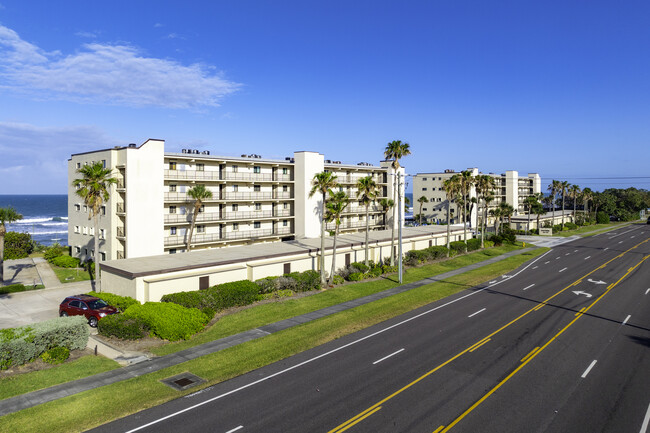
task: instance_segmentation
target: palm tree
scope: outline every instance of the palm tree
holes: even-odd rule
[[[95,274],[95,284],[97,292],[101,292],[101,285],[99,277],[99,219],[99,214],[103,204],[109,200],[110,196],[109,190],[110,186],[117,183],[117,179],[111,176],[111,168],[104,168],[104,164],[100,161],[87,165],[85,165],[75,171],[83,176],[82,178],[74,179],[72,183],[76,188],[76,194],[82,198],[89,211],[88,219],[94,219],[94,252]]]
[[[401,185],[399,185],[399,179],[397,179],[399,173],[397,169],[401,168],[398,160],[411,154],[410,149],[410,145],[407,143],[403,143],[399,140],[395,140],[387,144],[387,145],[384,151],[384,155],[387,160],[393,160],[391,165],[395,173],[393,195],[393,197],[397,197],[397,204],[393,208],[393,225],[395,224],[396,216],[396,211],[398,208],[401,213]],[[395,266],[394,242],[395,244],[394,234],[394,230],[391,242],[391,266]]]
[[[485,195],[484,194],[483,199],[485,204],[483,212],[484,212],[484,215],[482,223],[483,226],[481,232],[481,248],[484,248],[484,234],[487,230],[488,213],[489,205],[495,198],[495,196],[490,193],[489,193]]]
[[[6,228],[5,224],[8,224],[23,218],[23,216],[16,211],[13,207],[9,207],[5,208],[0,208],[0,286],[4,280],[4,245],[6,232]]]
[[[187,243],[187,252],[191,251],[191,243],[194,229],[198,214],[205,200],[212,198],[213,195],[211,191],[206,188],[205,185],[197,184],[192,188],[187,191],[187,195],[193,199],[194,199],[192,219]]]
[[[538,203],[539,203],[536,195],[530,195],[524,200],[524,204],[527,206],[528,212],[527,234],[529,234],[530,230],[530,219],[532,211],[532,207]]]
[[[416,200],[420,203],[419,210],[419,223],[421,226],[422,220],[422,205],[429,202],[428,198],[426,196],[422,196]]]
[[[478,211],[480,214],[480,200],[482,199],[484,203],[484,213],[485,217],[483,218],[482,225],[484,227],[479,227],[481,230],[481,248],[485,247],[484,246],[484,234],[487,217],[488,209],[487,211],[488,204],[487,197],[490,197],[490,201],[494,200],[493,199],[492,192],[495,187],[495,182],[493,177],[488,175],[480,175],[475,178],[475,185],[477,196],[477,201],[479,205]]]
[[[453,200],[457,200],[458,196],[459,189],[459,185],[457,181],[456,175],[455,175],[448,179],[443,182],[443,188],[445,191],[447,198],[447,255],[449,258],[450,244],[450,205]]]
[[[382,198],[379,203],[380,203],[384,212],[384,221],[385,225],[388,217],[388,212],[393,208],[395,204],[394,200],[385,198]],[[395,226],[393,223],[391,226],[392,233],[391,234],[391,239],[394,239]],[[391,254],[392,256],[393,247],[391,244]]]
[[[495,235],[499,236],[499,228],[502,212],[499,206],[495,208],[490,210],[490,215],[495,218],[494,219],[494,223]]]
[[[338,186],[337,177],[331,172],[326,171],[316,174],[312,180],[312,188],[308,196],[311,197],[318,192],[322,193],[321,212],[321,237],[320,260],[320,272],[321,284],[325,284],[325,251],[324,253],[325,245],[325,224],[326,202],[326,197],[328,192]]]
[[[560,191],[562,195],[562,230],[564,229],[564,225],[565,217],[564,213],[565,207],[565,198],[567,194],[568,188],[569,190],[570,185],[567,181],[564,181],[560,182]]]
[[[377,196],[377,184],[371,175],[358,179],[356,186],[357,190],[357,197],[361,203],[363,203],[365,207],[366,230],[365,237],[365,265],[369,267],[368,251],[369,245],[368,241],[369,231],[369,206],[373,203]]]
[[[554,205],[554,199],[552,195],[550,195],[542,198],[542,202],[546,204],[548,208],[552,208],[550,207]],[[553,228],[554,218],[554,212],[553,215],[553,219],[551,223],[551,228]]]
[[[332,263],[328,284],[332,284],[336,269],[335,261],[336,257],[337,238],[339,233],[339,229],[341,221],[341,214],[343,213],[349,202],[349,198],[345,192],[341,191],[335,193],[330,190],[329,192],[330,198],[326,204],[326,213],[325,217],[326,221],[335,221],[335,229],[333,242]],[[367,246],[367,239],[366,244]]]
[[[560,190],[561,186],[561,182],[556,180],[552,180],[552,182],[548,187],[548,191],[550,192],[550,196],[552,197],[551,203],[552,207],[552,218],[551,227],[553,227],[555,222],[555,211],[556,203],[555,205],[556,197],[557,194]]]
[[[589,212],[588,207],[589,201],[593,199],[594,195],[593,196],[593,191],[589,188],[588,187],[583,189],[582,194],[583,206],[583,210],[585,213],[587,220],[589,217]]]
[[[577,201],[581,191],[579,186],[577,185],[570,185],[569,188],[569,196],[572,198],[573,202],[573,219],[574,225],[576,222],[576,213]]]
[[[470,201],[469,197],[471,188],[474,184],[474,178],[471,170],[465,170],[460,173],[459,179],[460,187],[460,192],[462,196],[463,206],[463,214],[464,236],[464,242],[467,243],[467,215],[468,205]]]
[[[545,212],[543,205],[538,201],[532,208],[532,212],[536,215],[537,219],[537,229],[539,235],[540,223],[540,216],[544,214]],[[539,192],[539,196],[543,196],[543,194]]]
[[[513,206],[512,206],[506,202],[502,202],[499,204],[500,216],[502,218],[506,218],[508,223],[510,225],[512,214],[513,216],[514,210]]]

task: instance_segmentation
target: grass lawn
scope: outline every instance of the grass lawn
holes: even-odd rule
[[[589,236],[597,234],[601,232],[614,229],[620,226],[623,226],[631,224],[631,222],[613,222],[606,224],[598,224],[583,226],[575,230],[569,230],[555,233],[552,235],[557,236],[566,237],[575,235],[584,236]]]
[[[0,286],[0,295],[19,292],[35,290],[42,289],[45,287],[41,284],[37,285],[31,285],[15,284],[11,284],[13,285]]]
[[[67,283],[74,282],[92,280],[90,273],[86,270],[82,268],[64,268],[56,266],[50,264],[51,268],[57,276],[61,283]]]
[[[51,402],[2,417],[0,422],[4,431],[21,432],[57,432],[82,431],[195,391],[177,392],[159,382],[159,380],[187,371],[206,379],[205,387],[228,379],[394,317],[516,269],[531,258],[541,254],[548,249],[537,249],[443,281],[429,284],[418,288],[326,317],[274,334],[156,372]],[[396,282],[386,279],[335,288],[310,297],[257,306],[220,320],[214,328],[196,336],[195,340],[210,332],[216,333],[209,339],[219,338],[219,331],[229,334],[282,319],[274,314],[299,314],[360,296],[356,292],[367,294],[395,286]],[[448,261],[409,270],[404,282],[414,281],[449,270],[452,266]],[[498,252],[490,250],[456,258],[458,266],[482,260]],[[178,351],[180,345],[174,345]]]

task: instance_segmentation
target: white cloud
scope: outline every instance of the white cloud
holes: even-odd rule
[[[0,171],[3,175],[3,179],[0,183],[0,194],[15,193],[67,193],[67,161],[71,154],[112,147],[123,143],[109,137],[99,128],[86,126],[48,127],[41,127],[29,124],[21,123],[0,122]]]
[[[238,90],[242,85],[226,79],[212,66],[201,64],[182,65],[174,60],[146,57],[135,46],[94,43],[84,44],[78,52],[65,56],[58,52],[48,53],[36,46],[21,39],[17,33],[0,25],[0,79],[0,87],[29,92],[40,98],[50,98],[86,102],[133,106],[152,106],[183,109],[218,106],[223,97]]]
[[[93,39],[97,37],[97,34],[93,32],[83,31],[79,31],[75,33],[76,36],[84,38],[89,38]]]

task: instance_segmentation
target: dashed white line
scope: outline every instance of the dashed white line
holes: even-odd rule
[[[607,246],[604,250],[605,251],[609,249]]]
[[[650,403],[643,422],[639,433],[646,433],[647,431],[648,426],[650,422]]]
[[[625,325],[631,317],[631,315],[628,315],[624,321],[623,320],[622,324]]]
[[[631,239],[635,237],[636,236],[632,236],[630,237]]]
[[[591,364],[589,366],[584,372],[581,377],[584,378],[588,375],[590,371],[594,366],[596,364],[597,360],[593,360]]]
[[[538,268],[538,266],[536,266],[532,268],[533,270]]]
[[[574,250],[574,253],[576,253],[580,250]]]
[[[570,254],[570,253],[566,253],[565,256],[571,255]]]
[[[551,262],[550,261],[547,261],[543,264],[547,264]]]
[[[560,257],[556,257],[556,260],[560,259]]]
[[[523,289],[524,291],[536,285],[534,284],[532,284],[528,286]]]
[[[405,350],[404,348],[401,349],[384,357],[374,362],[373,361],[373,366],[374,365],[387,359]]]
[[[650,294],[650,288],[648,288],[645,293],[646,296],[649,292]]]
[[[227,433],[231,433],[239,430],[243,428],[243,425],[241,425],[237,427],[226,432]]]
[[[566,270],[567,269],[569,268],[566,267],[562,269],[558,272],[562,272]]]
[[[486,308],[484,308],[468,316],[468,318],[474,317],[473,316],[478,314],[486,310]]]
[[[586,260],[590,258],[591,258],[591,256],[587,256],[587,258],[586,256],[584,260]]]
[[[624,242],[622,241],[617,242],[620,244]]]

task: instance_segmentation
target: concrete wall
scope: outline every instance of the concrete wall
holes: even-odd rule
[[[312,181],[315,175],[323,171],[324,167],[324,155],[314,152],[301,151],[294,153],[295,165],[295,230],[296,238],[314,238],[320,236],[321,218],[321,208],[322,196],[317,193],[310,198],[309,196],[312,186]]]

